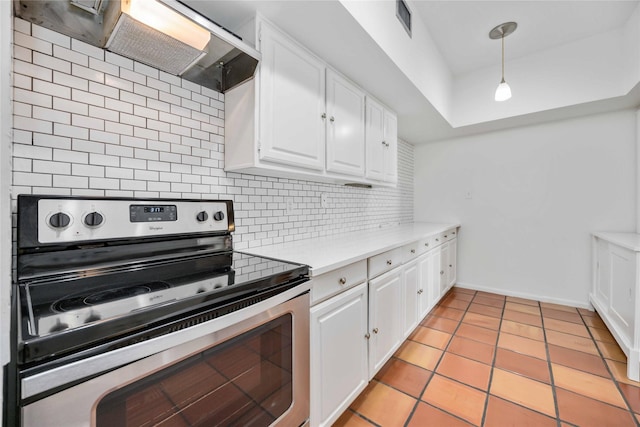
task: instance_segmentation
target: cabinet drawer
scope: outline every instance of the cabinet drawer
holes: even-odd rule
[[[373,278],[402,264],[403,248],[397,248],[369,258],[369,278]]]
[[[402,246],[402,263],[406,263],[416,258],[421,254],[427,251],[429,247],[425,247],[421,240]]]
[[[311,306],[315,304],[367,280],[367,269],[366,260],[362,260],[344,267],[340,268],[312,278],[311,291]]]

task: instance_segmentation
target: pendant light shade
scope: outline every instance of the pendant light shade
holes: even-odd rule
[[[502,46],[502,78],[495,92],[495,101],[504,101],[510,99],[512,95],[510,86],[506,82],[504,76],[504,38],[515,31],[517,27],[517,23],[513,22],[507,22],[497,26],[490,31],[489,36],[492,39],[500,39]]]

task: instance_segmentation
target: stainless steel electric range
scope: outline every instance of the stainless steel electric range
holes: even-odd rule
[[[18,196],[17,255],[17,282],[15,286],[15,417],[17,425],[126,426],[304,425],[309,409],[308,266],[233,251],[234,215],[232,201],[65,197],[22,195]]]

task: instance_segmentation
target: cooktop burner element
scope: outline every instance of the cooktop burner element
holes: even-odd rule
[[[52,310],[56,312],[66,312],[112,301],[118,300],[169,288],[171,286],[165,282],[153,282],[140,285],[127,286],[99,291],[88,295],[82,294],[74,296],[69,296],[57,301],[53,303]]]

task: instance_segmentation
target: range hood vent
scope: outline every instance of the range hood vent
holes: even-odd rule
[[[261,54],[226,30],[176,0],[14,0],[16,16],[49,29],[113,52],[222,93],[253,77]]]

